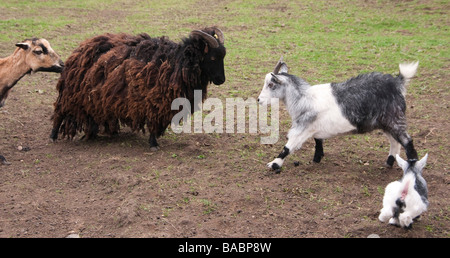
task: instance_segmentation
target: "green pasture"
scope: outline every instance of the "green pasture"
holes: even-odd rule
[[[347,75],[353,75],[359,72],[377,70],[389,72],[397,72],[397,62],[419,60],[422,69],[441,71],[449,66],[449,26],[448,11],[450,6],[449,1],[323,1],[312,0],[292,1],[196,1],[192,0],[178,1],[125,1],[106,0],[84,1],[19,1],[3,0],[0,4],[0,44],[11,44],[29,37],[44,37],[50,40],[54,47],[65,57],[84,39],[97,34],[108,32],[148,33],[152,36],[166,35],[176,41],[187,34],[193,29],[211,25],[218,25],[225,33],[228,52],[226,59],[228,86],[242,84],[252,88],[261,81],[261,75],[271,69],[276,59],[283,55],[294,73],[305,77],[312,82],[344,79]]]

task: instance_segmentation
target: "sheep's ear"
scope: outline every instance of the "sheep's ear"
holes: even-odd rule
[[[407,170],[408,166],[408,162],[404,160],[397,154],[396,155],[396,160],[399,166],[405,171]]]
[[[25,50],[26,50],[30,47],[29,43],[23,42],[21,43],[17,43],[15,44],[16,46],[21,48]]]
[[[423,169],[426,165],[427,160],[428,156],[428,152],[422,159],[416,162],[416,168],[420,171],[424,170]]]

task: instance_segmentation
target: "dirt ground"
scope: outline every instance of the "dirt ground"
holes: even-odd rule
[[[303,150],[289,158],[282,173],[276,174],[267,170],[264,164],[272,158],[252,155],[260,150],[276,155],[283,143],[272,146],[260,145],[256,134],[190,134],[176,135],[170,132],[160,139],[161,151],[150,153],[146,135],[128,132],[126,128],[116,137],[100,137],[95,141],[61,140],[51,144],[48,139],[51,126],[52,103],[55,97],[53,90],[57,75],[38,74],[24,79],[25,85],[34,81],[41,91],[21,85],[17,86],[0,114],[3,128],[0,132],[1,152],[12,165],[0,167],[0,237],[64,237],[72,233],[85,237],[366,237],[373,233],[383,237],[448,237],[449,230],[448,165],[439,161],[448,146],[448,116],[439,115],[440,110],[430,107],[426,114],[434,117],[425,124],[419,122],[419,115],[412,109],[410,113],[410,124],[415,124],[416,131],[412,135],[419,150],[426,148],[430,154],[428,165],[424,173],[429,186],[430,207],[410,231],[383,224],[377,220],[381,204],[383,188],[390,182],[400,178],[402,171],[396,166],[390,170],[379,165],[384,162],[385,155],[380,156],[372,144],[381,144],[387,149],[387,140],[379,133],[370,134],[371,141],[365,141],[361,135],[356,138],[346,136],[325,141],[325,159],[319,164],[312,164],[313,142],[308,142]],[[294,166],[293,161],[300,161],[300,166]],[[288,129],[281,127],[282,135]]]
[[[384,189],[388,183],[400,178],[403,171],[396,165],[391,169],[383,167],[389,148],[388,140],[379,132],[358,136],[344,136],[324,141],[325,157],[320,164],[313,163],[313,140],[308,141],[301,150],[288,158],[280,175],[270,171],[265,167],[281,150],[285,142],[283,138],[290,126],[283,107],[280,111],[287,123],[280,123],[280,141],[273,145],[260,145],[258,134],[175,134],[169,130],[159,141],[161,148],[158,152],[151,152],[147,143],[148,135],[130,132],[128,128],[123,128],[120,134],[114,137],[100,136],[97,140],[87,141],[81,140],[81,135],[72,141],[62,139],[54,143],[50,143],[51,116],[56,95],[55,86],[59,75],[42,73],[24,77],[14,88],[5,106],[0,111],[0,152],[12,164],[0,166],[0,238],[65,237],[73,233],[84,237],[278,237],[300,238],[309,237],[349,237],[364,238],[374,233],[383,238],[394,237],[422,238],[450,237],[450,200],[448,196],[450,179],[448,170],[449,128],[448,89],[425,91],[420,97],[408,98],[408,117],[410,132],[420,156],[429,153],[428,164],[423,174],[428,183],[430,207],[408,231],[378,221]],[[438,74],[421,73],[419,80],[441,80],[444,85],[448,85],[448,75],[444,70]],[[210,95],[214,96],[217,87],[211,86]]]

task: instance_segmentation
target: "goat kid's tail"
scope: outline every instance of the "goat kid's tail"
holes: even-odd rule
[[[399,215],[404,212],[404,210],[406,207],[405,199],[408,194],[411,181],[409,178],[406,178],[402,184],[401,188],[399,189],[401,190],[400,195],[396,200],[395,204],[397,205],[393,207],[393,217],[398,219]]]
[[[399,64],[400,75],[404,78],[404,88],[406,88],[408,86],[409,82],[414,76],[416,74],[419,62],[417,61],[418,62],[409,63],[405,63]]]

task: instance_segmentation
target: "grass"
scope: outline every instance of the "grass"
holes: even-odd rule
[[[270,1],[225,1],[214,4],[214,8],[208,8],[206,3],[199,5],[197,1],[121,1],[106,0],[100,1],[6,1],[0,2],[0,10],[5,14],[0,21],[0,43],[9,43],[29,37],[36,36],[51,38],[56,49],[61,45],[65,46],[63,55],[67,56],[80,41],[95,34],[122,31],[132,33],[146,32],[152,35],[167,35],[175,40],[187,34],[191,29],[214,24],[218,25],[225,31],[228,54],[226,59],[228,79],[231,90],[245,86],[240,95],[254,94],[254,88],[261,80],[261,75],[269,71],[280,56],[284,56],[294,74],[302,75],[312,82],[344,79],[345,75],[354,75],[360,72],[376,70],[391,72],[397,72],[397,63],[407,60],[420,60],[423,68],[438,68],[448,66],[449,47],[447,47],[449,37],[448,22],[439,10],[449,5],[447,1],[430,1],[425,5],[416,4],[412,8],[409,2],[376,1],[365,3],[358,1],[280,1],[277,5]],[[84,28],[61,36],[55,32],[65,27],[74,28]],[[118,20],[108,19],[107,23],[97,12],[118,16]],[[78,17],[71,12],[83,12],[88,14],[89,19]]]

